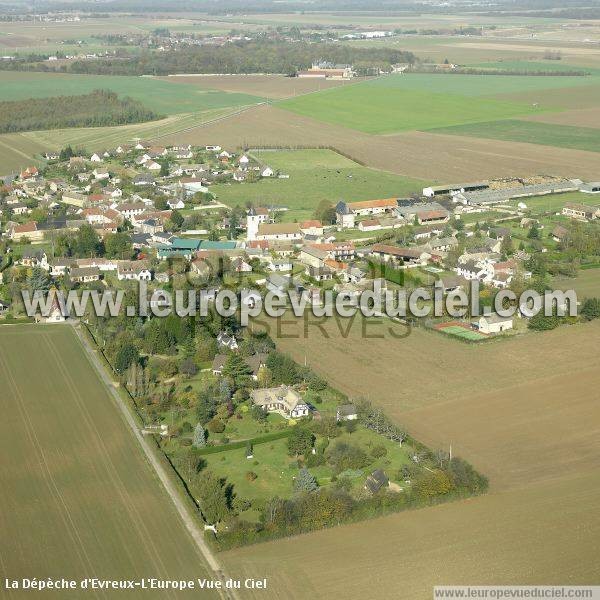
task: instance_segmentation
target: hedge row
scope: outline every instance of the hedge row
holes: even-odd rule
[[[204,455],[224,452],[241,448],[245,448],[249,442],[253,446],[288,437],[292,434],[292,428],[287,428],[289,429],[266,434],[263,436],[242,441],[229,443],[224,445],[216,446],[209,446],[202,448],[194,449],[198,455]]]

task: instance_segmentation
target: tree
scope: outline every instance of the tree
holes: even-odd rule
[[[347,469],[358,469],[362,468],[368,464],[369,460],[365,452],[357,446],[343,441],[338,441],[329,452],[328,457],[328,461],[338,473]]]
[[[205,447],[206,443],[206,434],[203,425],[199,422],[195,427],[193,436],[192,445],[197,448]]]
[[[208,523],[214,524],[219,522],[226,518],[229,513],[229,509],[227,489],[224,481],[210,471],[203,471],[197,478],[196,485],[194,486],[200,505],[202,512]]]
[[[266,422],[268,414],[262,407],[257,405],[253,405],[251,411],[251,417],[260,423]]]
[[[85,224],[80,227],[76,235],[75,242],[75,250],[78,256],[85,257],[96,256],[102,253],[103,247],[95,230],[91,225]]]
[[[196,409],[196,414],[201,424],[205,424],[209,422],[216,413],[216,400],[211,388],[202,390],[198,393],[198,397]]]
[[[119,258],[123,259],[131,257],[133,249],[130,236],[125,233],[120,232],[108,234],[104,239],[105,253],[108,258]]]
[[[248,385],[252,371],[251,369],[240,354],[231,352],[228,356],[223,366],[222,373],[223,376],[231,378],[234,384],[235,388],[243,387]]]
[[[329,201],[324,199],[320,202],[315,210],[314,214],[314,218],[320,221],[324,224],[330,224],[336,221],[336,215],[335,208]]]
[[[529,230],[528,234],[527,235],[528,239],[540,239],[540,231],[537,223],[535,222],[534,222]]]
[[[292,433],[288,438],[287,446],[288,450],[288,455],[295,456],[306,454],[312,449],[314,441],[314,436],[308,429],[298,426],[293,429]]]
[[[191,377],[197,374],[198,369],[192,358],[187,357],[181,362],[179,366],[179,371],[184,375]]]
[[[130,366],[135,362],[139,360],[139,354],[137,348],[130,342],[124,342],[118,349],[115,355],[114,367],[117,372],[121,374],[125,373]]]
[[[47,272],[43,269],[39,267],[34,267],[30,275],[27,279],[27,284],[31,291],[34,292],[38,291],[43,292],[47,292],[50,288],[51,280]]]
[[[448,475],[443,470],[436,470],[432,472],[425,472],[422,476],[418,478],[414,485],[414,489],[417,494],[423,498],[427,499],[448,493],[453,487]]]
[[[500,251],[503,255],[507,256],[511,255],[514,250],[512,239],[511,235],[505,235],[501,243]]]
[[[173,210],[170,219],[171,223],[178,229],[182,226],[184,222],[184,218],[177,210]]]
[[[318,484],[316,479],[306,468],[302,468],[299,473],[294,482],[294,492],[310,492],[314,491],[318,488]]]

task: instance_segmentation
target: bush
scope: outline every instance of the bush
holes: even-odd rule
[[[212,420],[208,422],[207,427],[210,432],[215,433],[222,433],[225,429],[225,424],[222,420],[214,418]]]
[[[246,474],[246,479],[251,482],[257,479],[258,475],[254,472],[252,471],[248,471]]]
[[[375,458],[380,458],[387,455],[387,450],[383,445],[380,445],[373,447],[370,453]]]

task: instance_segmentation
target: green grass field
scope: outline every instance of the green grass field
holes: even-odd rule
[[[591,128],[570,126],[531,121],[513,120],[496,121],[447,127],[431,130],[434,133],[481,138],[488,138],[501,140],[531,143],[590,151],[595,152],[600,152],[600,136],[597,129]]]
[[[3,490],[0,496],[0,530],[2,534],[0,577],[19,579],[24,577],[80,579],[91,576],[107,579],[154,577],[165,579],[189,579],[209,576],[204,564],[166,493],[148,465],[145,457],[90,363],[71,327],[64,325],[0,325],[0,374],[3,417],[0,426],[0,444]],[[131,598],[179,598],[183,593],[140,591],[125,593]],[[81,589],[73,592],[48,593],[49,597],[82,598]],[[21,598],[23,593],[7,593],[6,598]],[[105,598],[111,595],[99,592],[91,597]],[[197,596],[193,591],[183,597]]]
[[[293,151],[265,151],[254,154],[260,161],[285,174],[289,174],[289,179],[264,179],[256,183],[232,184],[220,184],[210,187],[220,201],[231,206],[243,206],[249,201],[257,205],[274,205],[285,206],[290,209],[282,215],[285,221],[303,220],[311,218],[315,209],[322,200],[328,200],[333,204],[340,200],[354,201],[407,195],[412,192],[419,192],[424,185],[421,181],[363,167],[349,159],[329,150],[297,150]]]
[[[441,89],[434,92],[414,86],[398,86],[392,77],[328,90],[282,101],[278,106],[305,116],[374,134],[381,134],[424,129],[513,117],[529,113],[532,109],[528,105],[500,101],[479,96],[448,93]],[[392,78],[393,85],[386,86],[381,82]]]
[[[579,192],[567,192],[567,193],[548,195],[530,198],[514,199],[509,203],[515,206],[520,202],[525,203],[528,209],[534,214],[538,214],[550,211],[560,211],[567,202],[574,202],[586,204],[594,206],[600,205],[600,196],[596,194],[586,194]]]
[[[85,94],[97,89],[109,89],[123,96],[129,96],[140,101],[148,108],[164,115],[194,112],[212,109],[255,104],[263,100],[251,95],[210,90],[197,87],[182,86],[163,80],[144,77],[83,75],[52,73],[39,73],[2,71],[0,75],[0,100],[16,100],[34,97],[38,98],[52,96]]]
[[[286,99],[277,105],[299,114],[375,134],[381,134],[412,130],[430,130],[436,128],[495,121],[538,113],[550,107],[534,108],[526,98],[528,94],[536,93],[538,103],[543,101],[545,92],[572,91],[577,96],[578,89],[587,90],[600,82],[600,76],[535,76],[443,74],[414,74],[384,76],[373,80],[327,90],[297,98]],[[510,94],[517,95],[522,94],[524,99],[510,98]],[[560,110],[561,106],[554,106],[552,110]]]

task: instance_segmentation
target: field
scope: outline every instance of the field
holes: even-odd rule
[[[218,108],[235,107],[259,103],[263,99],[253,95],[179,86],[164,80],[145,77],[81,75],[54,73],[31,73],[3,71],[0,75],[0,100],[16,100],[33,97],[39,98],[51,96],[85,94],[97,89],[109,89],[122,96],[126,95],[140,101],[148,108],[160,114],[167,115],[194,112]]]
[[[480,140],[473,138],[417,132],[381,136],[368,134],[293,113],[271,105],[261,105],[217,123],[192,129],[183,133],[163,138],[162,143],[178,141],[197,144],[210,144],[216,141],[225,147],[234,149],[243,144],[250,147],[288,145],[325,145],[335,147],[374,168],[430,182],[467,181],[483,178],[523,176],[547,173],[592,180],[598,177],[598,153],[497,140]]]
[[[427,86],[419,85],[421,79],[414,85],[411,79],[420,75],[404,75],[387,77],[355,85],[323,91],[318,94],[307,95],[282,101],[279,106],[296,113],[364,132],[378,134],[412,130],[430,129],[437,127],[507,118],[529,113],[532,109],[524,104],[503,102],[470,94],[460,94],[445,90],[443,85],[435,87],[435,79],[444,75],[428,77],[425,81],[433,79],[431,84],[435,89],[434,93]],[[408,81],[408,85],[399,85],[400,81]],[[455,79],[461,76],[447,76]]]
[[[177,114],[155,121],[137,124],[110,127],[74,128],[6,134],[0,135],[0,162],[2,174],[25,167],[31,164],[39,164],[41,155],[48,150],[57,150],[70,144],[75,148],[82,147],[92,151],[104,148],[113,148],[122,143],[131,143],[135,138],[146,139],[155,139],[194,127],[200,126],[208,122],[217,121],[237,110],[233,108],[222,108],[186,114]]]
[[[483,123],[454,126],[433,130],[434,133],[482,138],[531,143],[577,149],[600,153],[600,137],[597,130],[598,129],[520,120],[502,120]]]
[[[70,327],[37,325],[13,326],[2,324],[0,334],[0,374],[4,414],[0,428],[0,447],[3,457],[2,474],[3,492],[0,496],[0,527],[3,543],[0,559],[1,578],[46,577],[79,579],[91,576],[110,579],[153,577],[173,579],[208,576],[208,572],[170,500],[151,471],[143,454],[92,367]],[[180,598],[180,592],[130,593],[126,597]],[[81,592],[70,593],[62,591],[47,597],[80,598]],[[7,599],[24,597],[22,593],[6,592]],[[105,599],[105,591],[91,595]]]
[[[281,75],[205,75],[187,76],[172,76],[161,78],[171,83],[180,83],[207,89],[220,90],[225,92],[249,94],[271,99],[280,99],[313,92],[354,83],[337,80],[328,80],[292,78]]]
[[[406,513],[292,539],[263,544],[257,553],[253,547],[226,553],[229,566],[249,572],[273,573],[272,564],[278,555],[289,559],[275,571],[273,589],[284,587],[289,598],[345,596],[352,598],[393,596],[412,600],[430,598],[432,585],[483,581],[487,584],[596,584],[598,572],[594,557],[600,532],[600,479],[595,462],[600,446],[600,409],[596,401],[599,378],[595,351],[600,324],[564,327],[549,333],[527,335],[482,345],[461,344],[435,333],[416,329],[405,339],[396,339],[386,332],[387,322],[368,326],[369,338],[365,338],[358,323],[344,340],[333,321],[329,321],[326,340],[313,325],[308,338],[278,340],[280,347],[324,374],[333,384],[353,396],[364,395],[381,405],[416,437],[435,447],[451,447],[490,477],[491,491],[487,495],[465,501]],[[399,562],[381,560],[386,555],[398,557]],[[285,334],[292,334],[295,328],[288,324]],[[326,561],[327,570],[318,567]]]
[[[567,90],[576,95],[580,85],[586,90],[592,83],[598,83],[598,76],[582,76],[510,76],[447,74],[410,74],[383,77],[359,84],[283,101],[280,106],[294,112],[370,133],[389,133],[406,130],[427,130],[439,127],[504,119],[521,115],[527,116],[541,107],[533,108],[530,102],[504,99],[511,94],[538,94],[542,100],[548,90]],[[359,107],[370,107],[360,111]],[[541,110],[546,108],[542,101]]]
[[[568,290],[573,289],[577,294],[579,301],[587,297],[600,297],[600,268],[594,268],[590,269],[580,269],[575,278],[557,277],[553,278],[553,285],[558,289]]]
[[[216,194],[219,201],[231,206],[244,205],[249,201],[257,205],[275,205],[288,207],[289,211],[282,214],[285,221],[303,220],[312,218],[315,209],[321,201],[325,199],[333,203],[340,199],[351,201],[402,196],[421,191],[423,182],[363,167],[352,161],[330,150],[298,150],[296,151],[267,151],[251,153],[263,163],[290,176],[289,179],[264,179],[256,183],[214,185],[210,188]]]

